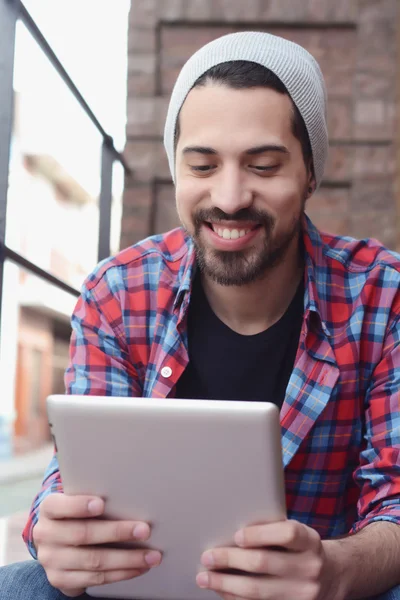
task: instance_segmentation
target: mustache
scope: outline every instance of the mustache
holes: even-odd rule
[[[232,214],[228,214],[216,207],[209,209],[199,209],[193,216],[194,225],[197,230],[203,222],[211,222],[218,223],[219,221],[254,222],[263,226],[269,231],[273,228],[275,221],[274,217],[267,212],[251,208],[244,208]]]

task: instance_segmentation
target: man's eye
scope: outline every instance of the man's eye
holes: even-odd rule
[[[266,166],[264,166],[250,165],[250,167],[256,170],[265,172],[274,170],[275,169],[279,166],[278,165]]]
[[[193,171],[204,172],[210,171],[212,169],[216,167],[213,165],[202,165],[200,166],[190,166],[190,167]]]

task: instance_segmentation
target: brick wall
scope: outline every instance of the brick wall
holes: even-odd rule
[[[125,247],[150,234],[168,230],[178,224],[174,202],[174,192],[162,143],[163,128],[170,94],[179,70],[190,55],[207,42],[226,33],[243,30],[261,30],[277,34],[299,43],[308,49],[320,63],[326,79],[329,97],[330,154],[324,181],[320,189],[309,202],[307,211],[318,226],[330,232],[358,237],[373,236],[392,248],[400,248],[396,184],[399,101],[397,96],[399,76],[397,31],[400,23],[397,0],[132,0],[129,30],[128,113],[126,155],[135,177],[126,185],[120,246]]]

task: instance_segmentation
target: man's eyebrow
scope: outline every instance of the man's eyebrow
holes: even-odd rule
[[[256,155],[262,154],[268,152],[279,152],[283,154],[289,155],[290,153],[288,149],[284,146],[280,145],[267,144],[248,149],[244,153],[251,156]],[[216,150],[210,147],[198,146],[188,146],[183,149],[182,153],[185,155],[192,153],[197,153],[205,155],[217,155],[218,153]]]
[[[262,154],[268,152],[279,152],[288,155],[290,154],[289,150],[284,146],[280,145],[262,145],[257,147],[251,148],[245,151],[245,154],[251,155],[255,155]]]
[[[216,155],[217,151],[214,149],[210,147],[196,146],[188,146],[183,149],[182,153],[185,155],[191,153],[198,153],[206,155]]]

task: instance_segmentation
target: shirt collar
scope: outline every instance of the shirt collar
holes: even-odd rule
[[[318,231],[307,215],[304,215],[302,223],[304,253],[305,257],[305,288],[304,307],[306,316],[315,313],[325,334],[329,337],[331,333],[326,323],[327,314],[327,304],[325,294],[327,274],[327,264],[324,252],[324,244]],[[174,310],[181,309],[184,313],[189,303],[192,284],[196,270],[196,259],[194,245],[191,237],[187,234],[185,240],[187,249],[186,256],[181,265],[178,277],[178,289],[174,304]]]
[[[182,305],[187,306],[189,298],[185,298],[189,295],[196,270],[196,259],[194,246],[192,238],[186,233],[185,240],[187,251],[185,256],[185,260],[182,261],[179,271],[178,278],[178,290],[176,294],[173,310],[178,310]]]
[[[303,239],[305,254],[305,297],[304,301],[305,315],[310,315],[310,313],[315,313],[325,334],[330,338],[331,332],[326,323],[328,313],[327,298],[326,296],[328,267],[324,250],[324,244],[321,238],[320,234],[307,215],[304,215],[303,222]]]

